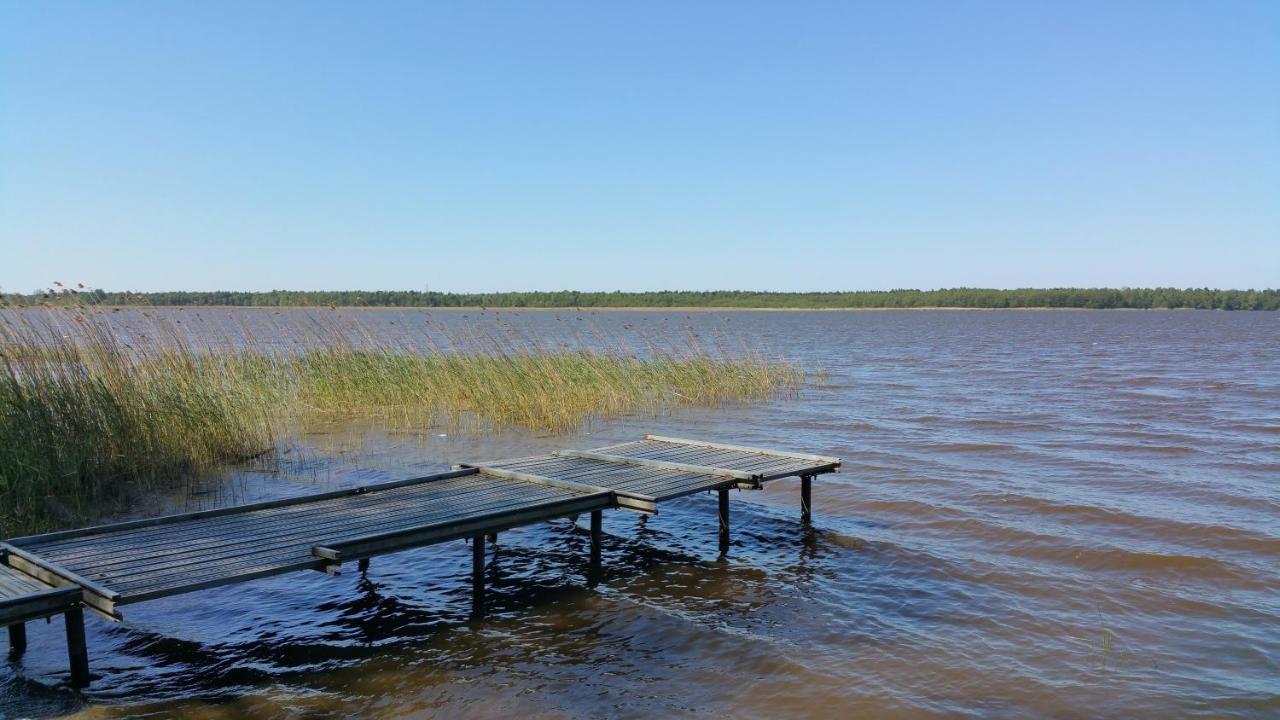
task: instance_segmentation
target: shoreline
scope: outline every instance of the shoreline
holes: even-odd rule
[[[13,309],[58,309],[93,308],[117,310],[206,309],[307,310],[356,310],[365,311],[398,310],[468,312],[557,312],[580,311],[635,312],[911,312],[941,311],[950,312],[1012,312],[1019,311],[1042,312],[1056,311],[1091,312],[1269,312],[1265,310],[1226,310],[1214,308],[1102,308],[1041,306],[996,308],[945,306],[897,307],[757,307],[715,306],[566,306],[544,307],[482,306],[421,306],[289,305],[285,306],[267,305],[85,305],[81,306],[69,305],[11,305],[6,307]]]

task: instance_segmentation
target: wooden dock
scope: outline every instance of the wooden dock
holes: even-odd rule
[[[473,614],[484,614],[485,539],[505,530],[546,520],[591,513],[591,567],[599,569],[602,511],[617,508],[655,514],[663,501],[699,492],[717,491],[720,553],[729,550],[729,489],[758,488],[770,479],[801,477],[801,520],[810,522],[811,478],[840,469],[836,458],[649,435],[643,440],[586,451],[560,451],[534,457],[462,464],[447,473],[307,496],[17,538],[0,542],[0,623],[9,626],[10,655],[20,655],[26,647],[25,622],[58,614],[65,616],[72,685],[81,686],[89,682],[82,607],[114,620],[122,619],[122,605],[300,570],[334,572],[345,563],[356,562],[363,572],[373,556],[459,539],[470,539],[473,549]]]

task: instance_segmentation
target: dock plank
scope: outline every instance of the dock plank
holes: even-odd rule
[[[246,518],[246,527],[202,529],[194,522],[185,530],[181,527],[167,531],[155,530],[147,537],[133,536],[124,544],[106,535],[107,543],[78,545],[74,548],[59,547],[45,548],[42,552],[54,554],[68,562],[76,562],[91,557],[99,558],[100,567],[106,569],[122,564],[145,566],[148,562],[142,562],[128,554],[117,555],[113,560],[102,559],[115,549],[130,549],[145,553],[148,560],[157,560],[180,554],[284,540],[301,532],[322,531],[335,524],[366,520],[372,525],[395,520],[406,514],[421,513],[421,508],[407,507],[396,497],[386,497],[377,502],[366,502],[329,512],[316,512],[302,516],[292,515],[287,518],[268,515]],[[441,486],[460,497],[465,496],[471,504],[521,493],[532,493],[535,500],[537,492],[519,486],[495,485],[490,481],[480,480],[463,486]],[[484,489],[476,489],[477,484],[482,484]]]
[[[109,529],[97,534],[46,543],[26,542],[20,546],[120,594],[116,603],[121,605],[222,580],[318,565],[310,550],[315,544],[379,532],[391,532],[439,526],[478,515],[517,511],[552,500],[586,494],[571,490],[470,474],[455,478],[356,495],[178,523],[131,528],[116,537]]]

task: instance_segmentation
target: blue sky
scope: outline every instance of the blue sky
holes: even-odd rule
[[[860,3],[456,3],[6,2],[0,5],[0,289],[23,292],[58,281],[117,289],[765,289],[781,290],[1080,285],[1280,286],[1280,2]]]

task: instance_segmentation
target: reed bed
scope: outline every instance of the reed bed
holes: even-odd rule
[[[0,308],[0,538],[91,519],[129,495],[181,481],[206,470],[273,452],[296,422],[316,415],[374,417],[390,426],[415,427],[438,424],[475,429],[517,427],[546,432],[571,432],[596,419],[639,413],[660,413],[679,405],[711,405],[758,400],[796,391],[804,377],[794,366],[744,351],[733,355],[705,350],[695,341],[658,343],[652,338],[585,338],[592,349],[551,347],[513,332],[500,334],[432,333],[428,342],[395,340],[322,313],[282,318],[272,335],[191,327],[172,315],[151,315],[142,331],[115,323],[110,308]]]

